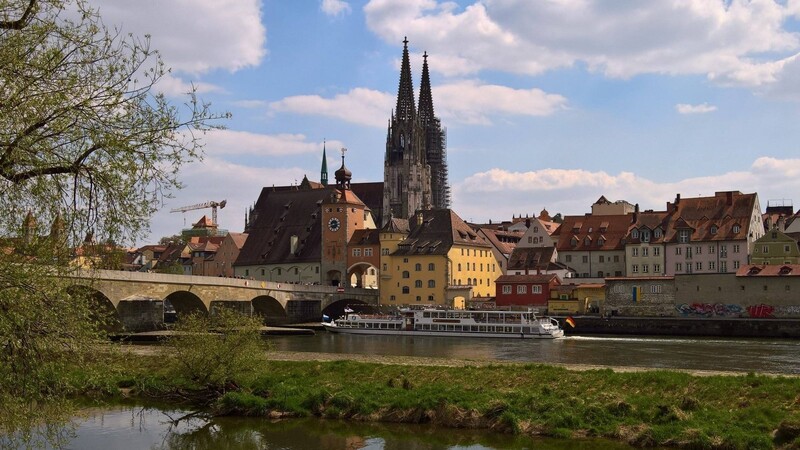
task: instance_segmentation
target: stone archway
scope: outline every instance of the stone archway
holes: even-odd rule
[[[288,323],[289,319],[286,311],[281,303],[273,297],[266,295],[261,295],[251,300],[253,313],[261,317],[264,324],[267,325],[282,325]]]
[[[169,309],[170,305],[174,309],[177,321],[181,319],[179,317],[191,314],[208,314],[208,310],[202,300],[196,295],[187,291],[177,291],[168,295],[165,299],[165,309]]]
[[[322,310],[322,315],[329,316],[332,320],[345,315],[344,309],[349,307],[349,308],[359,312],[369,310],[369,312],[373,312],[376,307],[360,300],[350,299],[342,299],[330,304]]]
[[[91,312],[90,320],[94,320],[100,329],[108,334],[116,334],[121,332],[125,329],[116,308],[110,299],[100,291],[88,286],[82,285],[76,285],[66,288],[66,294],[70,297],[70,301],[78,301],[87,302]]]
[[[326,284],[334,286],[343,286],[343,277],[341,272],[337,270],[331,270],[326,273]]]
[[[347,286],[350,286],[359,288],[378,289],[378,272],[375,266],[366,262],[359,262],[348,268],[347,282],[348,280]]]

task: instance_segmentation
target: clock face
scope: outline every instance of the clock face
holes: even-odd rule
[[[339,230],[341,225],[339,219],[335,218],[331,218],[328,222],[328,227],[331,231],[335,232]]]

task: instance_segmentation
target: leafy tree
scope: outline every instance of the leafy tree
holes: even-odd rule
[[[69,290],[69,266],[64,258],[86,232],[92,232],[102,241],[126,242],[142,236],[148,227],[148,219],[173,189],[181,187],[177,177],[180,166],[202,157],[201,135],[225,116],[212,113],[191,91],[181,110],[171,104],[154,86],[168,72],[156,51],[150,49],[149,40],[109,29],[86,0],[0,0],[0,211],[0,332],[0,434],[32,424],[39,424],[68,411],[59,405],[65,391],[64,372],[90,361],[100,324],[91,295]],[[36,220],[19,227],[28,212]]]
[[[563,223],[563,217],[561,213],[558,213],[553,216],[552,221],[555,223]]]
[[[179,379],[187,381],[192,387],[211,394],[211,398],[216,398],[219,394],[236,387],[265,363],[266,349],[260,334],[261,321],[256,317],[246,316],[229,308],[223,307],[215,310],[209,315],[197,313],[182,317],[175,328],[177,333],[169,338],[167,344],[173,357],[170,362],[173,375]]]

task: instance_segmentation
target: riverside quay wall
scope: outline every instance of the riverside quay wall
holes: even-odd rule
[[[800,338],[800,319],[704,318],[632,317],[610,316],[605,317],[591,316],[572,316],[575,323],[574,328],[564,324],[564,318],[556,317],[562,325],[566,335],[591,335],[595,334],[612,335],[694,336],[737,337],[783,338]]]
[[[706,318],[725,319],[743,318],[754,319],[800,319],[800,276],[760,276],[754,273],[740,271],[736,274],[689,274],[670,277],[606,278],[606,297],[601,310],[604,316],[643,317]]]

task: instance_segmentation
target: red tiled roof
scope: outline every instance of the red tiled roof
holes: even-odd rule
[[[740,277],[747,277],[751,276],[768,277],[773,277],[800,276],[800,265],[795,264],[756,265],[755,264],[741,266],[737,271],[735,276]]]
[[[560,280],[556,274],[529,274],[527,275],[501,275],[496,281],[496,283],[524,283],[543,284],[547,284],[554,280],[560,284]]]
[[[557,251],[607,251],[624,249],[624,240],[632,224],[633,214],[619,215],[597,215],[587,214],[582,216],[565,216],[562,225],[551,235],[556,241]],[[572,244],[575,239],[575,245]]]

